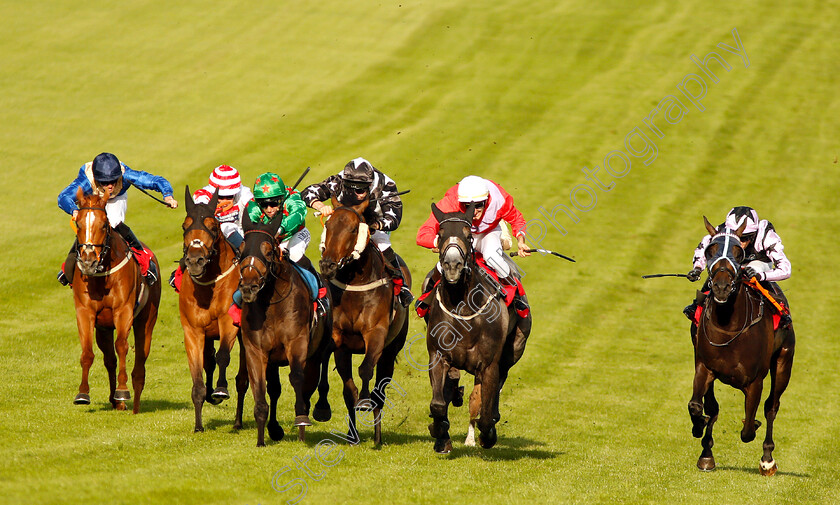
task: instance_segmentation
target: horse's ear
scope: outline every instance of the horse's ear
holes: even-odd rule
[[[431,206],[432,213],[437,221],[438,221],[438,223],[444,220],[445,218],[445,213],[444,213],[437,207],[435,203],[432,203]]]
[[[104,189],[104,194],[101,199],[103,207],[106,205],[109,200],[111,196],[111,191],[108,189]]]
[[[331,202],[333,209],[335,209],[341,206],[338,201],[337,197],[334,195],[332,195],[331,198]]]
[[[184,201],[186,209],[187,214],[192,214],[194,206],[194,202],[191,190],[187,184],[185,187],[185,196]]]
[[[703,217],[705,226],[710,236],[714,236],[718,234],[718,232],[716,228],[709,222],[705,215]]]
[[[370,199],[366,199],[361,202],[353,207],[361,216],[369,206],[370,202]]]
[[[472,223],[474,215],[475,215],[475,202],[470,202],[467,208],[465,213],[467,221],[470,223]]]
[[[250,231],[256,228],[250,217],[247,207],[242,213],[242,222],[243,230],[246,232]]]
[[[734,232],[737,237],[738,235],[739,239],[743,233],[743,232],[747,225],[747,222],[745,218],[744,221],[740,227]]]
[[[218,194],[218,189],[214,188],[214,191],[210,200],[208,204],[211,210],[212,209],[215,213],[215,210],[218,204],[219,195]]]

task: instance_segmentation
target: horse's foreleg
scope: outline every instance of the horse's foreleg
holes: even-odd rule
[[[279,365],[268,363],[266,371],[266,382],[269,399],[269,404],[267,428],[270,438],[275,441],[280,441],[284,436],[284,431],[276,419],[276,411],[277,403],[281,393],[281,385],[279,375]]]
[[[486,449],[492,448],[495,444],[497,440],[497,436],[495,426],[494,411],[498,401],[499,391],[499,367],[498,363],[492,363],[485,368],[481,373],[481,381],[483,393],[481,396],[480,416],[477,424],[480,432],[479,437],[479,441],[481,446]]]
[[[331,407],[328,400],[329,386],[329,361],[334,349],[334,343],[330,337],[328,340],[323,351],[319,365],[318,400],[313,411],[313,416],[316,421],[323,422],[329,421],[331,417]]]
[[[229,317],[219,318],[218,324],[219,326],[220,343],[219,348],[215,356],[215,360],[218,367],[218,376],[216,388],[213,390],[212,397],[219,400],[226,400],[230,398],[228,390],[228,384],[226,376],[226,370],[230,363],[230,357],[231,351],[236,340],[237,330]]]
[[[103,362],[108,375],[109,383],[109,401],[115,409],[118,403],[114,400],[114,394],[116,387],[116,379],[117,359],[114,347],[113,330],[96,328],[95,332],[97,345],[103,354]]]
[[[133,307],[129,303],[118,309],[113,311],[116,336],[115,341],[115,348],[118,360],[117,386],[114,395],[116,402],[126,402],[132,398],[127,385],[128,378],[126,361],[128,348],[128,336],[133,320]],[[124,410],[126,405],[118,403],[117,410]]]
[[[134,393],[133,414],[139,413],[140,398],[145,386],[145,381],[146,371],[145,364],[150,353],[152,334],[157,318],[157,307],[149,304],[141,313],[139,318],[135,320],[133,328],[135,341],[135,363],[132,372],[132,381]]]
[[[698,468],[705,471],[709,471],[715,469],[715,461],[713,456],[712,447],[714,446],[713,433],[713,427],[718,417],[719,411],[719,405],[714,394],[714,383],[711,383],[704,397],[704,409],[708,420],[705,429],[705,434],[700,442],[703,449],[697,463]]]
[[[470,418],[467,437],[465,441],[465,445],[470,446],[475,446],[475,427],[479,416],[481,401],[481,383],[476,378],[473,389],[469,398],[469,414]]]
[[[308,326],[305,326],[299,335],[294,338],[290,346],[287,342],[286,349],[286,353],[289,358],[289,380],[295,394],[295,420],[294,425],[299,429],[298,437],[300,441],[304,441],[305,437],[305,428],[312,425],[308,415],[309,407],[309,399],[305,392],[306,388],[306,376],[305,372],[307,365],[306,359],[308,351]],[[317,368],[312,368],[315,372],[317,378]],[[312,389],[314,392],[314,385]]]
[[[267,356],[246,337],[243,339],[246,344],[246,349],[247,369],[251,388],[255,403],[254,410],[254,416],[256,421],[258,437],[257,447],[261,447],[265,446],[264,436],[265,428],[268,412],[268,405],[265,398],[266,392],[266,372]]]
[[[702,363],[696,360],[695,365],[695,374],[693,382],[693,393],[690,401],[688,404],[688,409],[693,426],[692,431],[692,435],[696,438],[701,438],[708,420],[703,414],[703,398],[714,380],[714,374]]]
[[[374,444],[378,446],[382,443],[381,426],[381,412],[384,405],[394,405],[387,397],[387,387],[391,385],[397,356],[404,345],[405,341],[405,333],[407,333],[407,323],[404,331],[387,346],[380,357],[376,367],[376,383],[372,396],[373,404]],[[392,386],[392,390],[403,390],[398,386]]]
[[[750,442],[756,438],[756,430],[760,423],[755,419],[763,388],[763,382],[764,376],[757,378],[743,390],[745,397],[745,417],[743,421],[743,427],[740,434],[741,440],[746,443]]]
[[[202,409],[206,394],[206,387],[203,380],[205,337],[203,332],[197,330],[188,324],[182,321],[184,329],[184,341],[186,353],[192,381],[192,387],[191,398],[194,404],[195,418],[194,432],[204,432],[202,420]]]
[[[236,376],[237,400],[237,404],[233,429],[241,429],[243,424],[244,399],[248,388],[248,379],[245,349],[242,339],[241,332],[237,332],[237,336],[239,343],[239,369]]]
[[[75,404],[85,405],[90,404],[89,370],[92,365],[94,360],[93,345],[94,323],[95,315],[90,310],[77,308],[76,314],[81,348],[80,364],[82,369],[82,376],[78,393],[74,400]]]
[[[358,431],[356,427],[355,405],[358,399],[358,391],[352,376],[352,353],[348,350],[344,348],[337,348],[334,353],[337,373],[338,372],[343,382],[343,396],[348,413],[349,425],[349,431],[348,435],[350,440],[355,440],[358,444]]]
[[[376,327],[369,334],[365,335],[365,355],[363,360],[358,369],[359,377],[362,384],[362,390],[360,396],[360,400],[370,400],[370,394],[369,384],[374,375],[374,370],[381,357],[384,350],[384,343],[388,332],[388,328]]]
[[[777,465],[772,455],[775,445],[773,439],[773,431],[774,421],[780,407],[780,398],[789,383],[792,367],[794,351],[793,334],[791,329],[790,343],[782,346],[774,360],[770,371],[771,377],[771,390],[764,406],[764,412],[767,424],[765,439],[763,445],[763,455],[760,462],[760,471],[762,475],[769,476],[774,475],[777,470]]]
[[[429,348],[430,362],[429,376],[433,395],[430,405],[430,414],[433,420],[429,426],[430,434],[435,440],[434,449],[437,453],[444,454],[448,454],[452,449],[452,442],[450,438],[449,431],[450,424],[448,418],[448,403],[445,397],[445,380],[450,367],[444,360],[434,361],[437,356],[435,349]]]

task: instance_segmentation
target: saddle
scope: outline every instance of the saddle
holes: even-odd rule
[[[786,306],[787,301],[780,294],[778,287],[775,283],[762,283],[769,284],[769,289],[758,283],[758,287],[751,283],[747,283],[748,289],[752,290],[760,296],[764,297],[770,301],[773,308],[772,318],[774,331],[779,329],[784,316],[787,316],[786,323],[789,322],[790,315],[789,307]],[[711,291],[698,292],[698,305],[695,311],[693,322],[695,326],[698,326],[704,309],[704,303],[700,300],[701,296],[704,301]]]

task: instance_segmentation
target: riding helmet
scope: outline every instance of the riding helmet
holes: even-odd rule
[[[121,164],[115,155],[108,153],[101,153],[94,158],[92,165],[92,169],[94,181],[100,184],[108,184],[117,182],[121,178],[122,174]]]
[[[359,157],[347,163],[341,173],[340,177],[346,186],[356,188],[368,188],[373,181],[373,167],[366,159]]]
[[[486,180],[480,177],[471,175],[466,177],[459,182],[457,193],[459,202],[474,202],[487,200],[489,193],[488,185]]]
[[[280,198],[285,199],[288,195],[288,191],[286,186],[280,176],[274,173],[264,173],[257,178],[254,184],[253,191],[254,198],[257,200],[280,197]]]

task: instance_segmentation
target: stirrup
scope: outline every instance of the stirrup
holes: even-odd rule
[[[683,310],[684,315],[691,321],[694,322],[695,320],[695,316],[696,310],[698,306],[695,302],[692,302],[692,303],[685,307]]]
[[[408,308],[411,304],[414,299],[414,297],[410,290],[407,287],[403,285],[398,296],[398,301],[403,307]]]
[[[63,270],[60,270],[57,276],[57,278],[58,282],[64,286],[66,286],[70,285],[69,279],[66,276]]]

